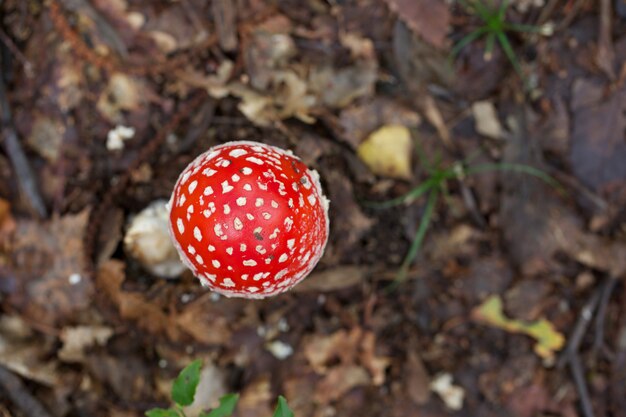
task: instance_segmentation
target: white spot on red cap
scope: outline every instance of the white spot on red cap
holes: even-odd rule
[[[188,245],[187,250],[188,253],[192,255],[194,255],[196,253],[196,249],[192,245]]]
[[[193,233],[194,237],[198,242],[202,241],[202,234],[199,228],[196,226],[195,228],[194,226]]]
[[[176,222],[177,226],[177,227],[179,234],[183,234],[185,229],[184,226],[183,222],[181,218],[178,218]]]
[[[198,254],[199,255],[196,255],[195,259],[198,264],[203,265],[204,263],[204,261],[202,257]]]
[[[263,212],[262,215],[262,217],[266,220],[272,219],[271,218],[271,214],[267,212]]]
[[[214,231],[216,235],[216,236],[221,237],[223,234],[223,232],[221,224],[218,223],[214,225]]]
[[[240,180],[240,176],[236,174],[233,174],[231,178],[232,181],[234,182],[238,182]]]
[[[222,281],[222,285],[225,287],[234,287],[235,285],[234,281],[230,278],[226,278]]]
[[[316,197],[312,194],[310,194],[307,198],[308,202],[313,206],[315,206],[316,202]]]
[[[206,196],[213,194],[213,188],[210,186],[206,186],[203,192],[203,194]]]
[[[222,189],[222,193],[224,194],[229,192],[233,190],[235,188],[229,184],[228,181],[225,181],[221,183]]]
[[[244,260],[243,263],[244,266],[256,266],[257,264],[257,262],[255,260],[251,259],[247,260]]]
[[[252,188],[250,184],[248,183],[246,183],[243,187],[244,190],[248,191],[252,191]]]
[[[230,206],[228,204],[224,204],[223,209],[224,214],[227,215],[231,212]]]
[[[259,165],[263,165],[264,163],[264,161],[258,158],[254,157],[250,156],[252,157],[247,157],[246,160],[255,164]]]
[[[212,263],[212,264],[215,268],[219,268],[221,265],[221,264],[217,259],[213,259],[211,263]]]
[[[290,250],[293,250],[295,243],[295,239],[290,239],[287,241],[287,245]]]
[[[234,149],[229,152],[229,156],[233,157],[234,158],[242,156],[248,153],[246,150],[242,149]]]
[[[257,207],[261,207],[264,203],[264,200],[261,198],[256,198],[255,202],[255,206]]]
[[[227,254],[232,255],[233,253],[233,249],[232,247],[228,247],[226,250]]]
[[[288,259],[288,255],[285,253],[281,255],[278,260],[280,264],[281,263],[284,262]]]
[[[243,229],[243,224],[241,220],[237,217],[235,217],[234,222],[234,226],[235,230],[239,231]]]
[[[245,168],[242,168],[241,172],[245,175],[250,175],[253,171],[252,169],[248,167],[243,167]]]
[[[242,243],[240,245],[240,250],[241,252],[245,252],[247,248],[246,244]]]
[[[271,205],[273,208],[277,208],[279,207],[278,203],[274,200],[271,201]]]
[[[212,177],[211,176],[217,173],[217,171],[212,169],[207,168],[202,171],[202,174],[208,177]]]
[[[199,181],[195,180],[191,182],[188,187],[188,190],[190,194],[193,194],[198,184],[198,182]]]
[[[255,248],[256,251],[261,254],[265,254],[267,252],[265,248],[261,245],[257,245]]]
[[[239,197],[238,199],[237,197],[236,204],[239,206],[245,206],[247,201],[246,197]]]
[[[213,252],[217,249],[212,245],[208,245],[208,250],[211,252]]]

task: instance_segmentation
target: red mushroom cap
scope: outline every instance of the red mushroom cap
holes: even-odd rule
[[[329,235],[328,201],[323,194],[317,172],[309,169],[289,151],[260,143],[240,141],[216,146],[195,159],[180,175],[170,201],[170,231],[182,260],[206,286],[224,295],[248,298],[262,298],[287,291],[307,276],[322,256]]]

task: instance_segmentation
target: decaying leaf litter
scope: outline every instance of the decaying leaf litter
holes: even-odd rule
[[[183,0],[178,2],[58,0],[46,2],[8,0],[0,4],[2,143],[0,158],[0,412],[10,416],[137,416],[154,407],[167,407],[172,381],[182,368],[198,358],[204,363],[195,412],[217,406],[224,393],[239,392],[238,416],[270,416],[278,394],[284,395],[297,416],[358,415],[475,416],[626,416],[626,285],[624,98],[626,14],[620,1],[512,1],[503,6],[502,21],[543,30],[504,32],[521,70],[517,71],[503,45],[478,36],[451,56],[452,48],[485,23],[469,2],[378,0],[323,1]],[[188,272],[175,279],[156,278],[129,252],[122,241],[134,218],[154,201],[168,198],[179,172],[200,152],[231,139],[255,140],[290,149],[318,171],[331,202],[331,238],[317,271],[290,293],[262,301],[220,298],[202,289]],[[381,210],[368,203],[388,201],[415,190],[437,170],[484,164],[503,168],[469,176],[467,169],[444,183],[421,246],[402,283],[391,287],[427,209],[427,195]],[[558,190],[530,175],[505,169],[515,164],[533,167],[560,182]]]

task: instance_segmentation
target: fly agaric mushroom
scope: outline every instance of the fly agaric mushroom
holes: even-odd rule
[[[329,235],[328,201],[323,194],[317,172],[309,169],[289,151],[256,142],[236,141],[214,147],[196,158],[181,174],[175,186],[170,202],[170,231],[182,260],[205,285],[222,295],[249,298],[262,298],[287,291],[307,276],[322,256]]]

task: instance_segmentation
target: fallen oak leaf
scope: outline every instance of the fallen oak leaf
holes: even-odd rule
[[[502,329],[508,332],[525,334],[535,339],[537,342],[534,347],[535,353],[542,358],[549,360],[553,359],[554,353],[563,347],[565,340],[564,336],[554,328],[553,324],[546,319],[542,319],[532,322],[525,322],[518,320],[508,318],[504,315],[502,299],[497,295],[493,295],[472,311],[472,318],[476,321],[488,324]]]

